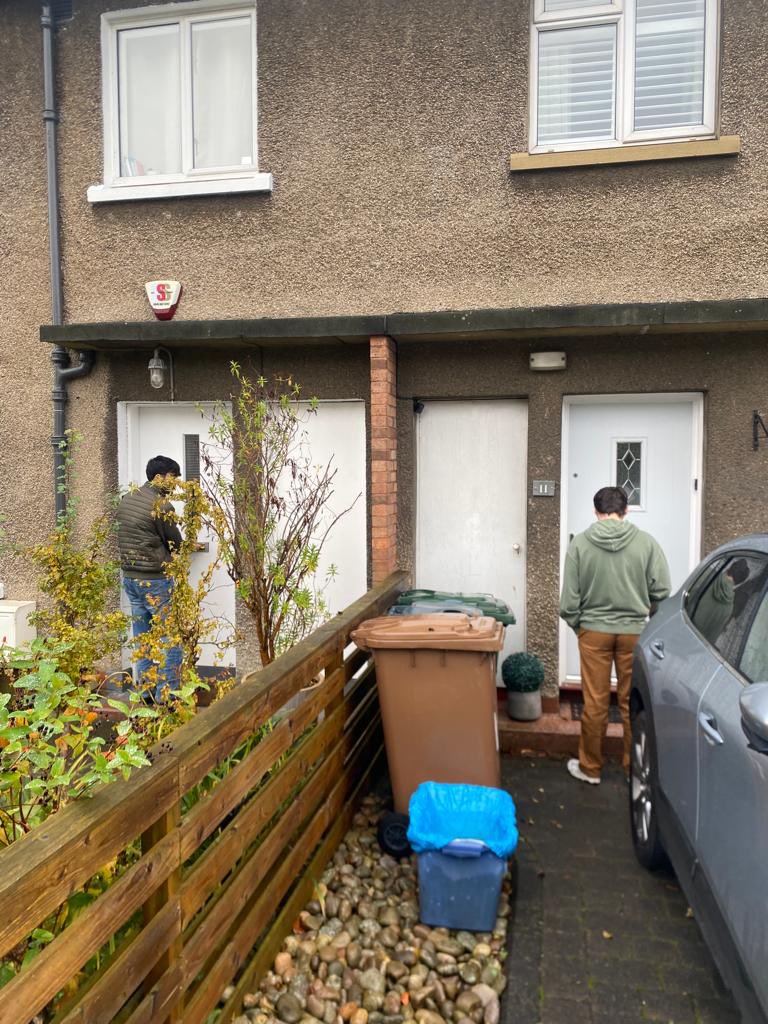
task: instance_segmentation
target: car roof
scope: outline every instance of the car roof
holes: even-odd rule
[[[754,533],[734,539],[720,546],[708,555],[706,561],[713,556],[725,554],[732,552],[749,550],[768,554],[768,533]]]

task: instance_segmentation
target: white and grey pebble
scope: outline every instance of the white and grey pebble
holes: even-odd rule
[[[299,915],[300,932],[286,937],[270,971],[243,998],[243,1014],[235,1019],[236,1024],[369,1024],[500,1024],[500,997],[507,983],[504,967],[506,937],[509,914],[509,881],[505,881],[504,892],[492,933],[476,933],[429,927],[419,922],[416,858],[399,861],[381,851],[376,838],[378,819],[386,809],[378,798],[367,797],[353,820],[353,825],[326,868],[313,895]],[[220,998],[223,1005],[235,992],[229,985]]]

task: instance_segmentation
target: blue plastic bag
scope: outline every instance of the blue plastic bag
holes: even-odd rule
[[[462,784],[445,784],[426,782],[419,785],[411,797],[409,807],[410,821],[407,836],[415,852],[419,853],[429,850],[441,850],[457,839],[479,840],[499,857],[508,858],[516,849],[518,837],[514,802],[507,792],[493,788]]]

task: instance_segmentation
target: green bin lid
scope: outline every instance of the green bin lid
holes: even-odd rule
[[[482,614],[494,617],[505,624],[514,624],[516,620],[510,611],[508,604],[490,594],[479,593],[471,594],[423,589],[414,589],[403,592],[397,599],[396,604],[403,605],[435,603],[436,605],[448,602],[456,602],[467,605],[473,605],[478,607]]]

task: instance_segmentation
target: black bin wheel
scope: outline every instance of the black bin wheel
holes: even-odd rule
[[[379,820],[377,831],[379,845],[385,853],[397,858],[401,858],[410,854],[411,847],[407,837],[407,831],[409,823],[409,817],[402,813],[390,812],[383,815]]]

